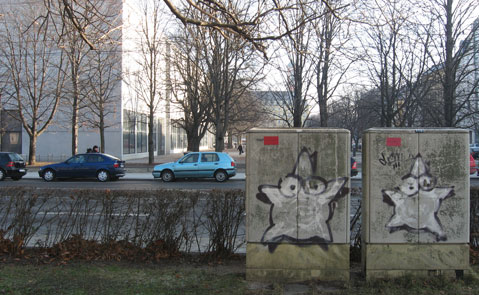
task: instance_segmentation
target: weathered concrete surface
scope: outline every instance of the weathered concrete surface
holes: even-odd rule
[[[325,273],[336,272],[337,268],[330,270],[326,267],[319,268],[318,265],[330,265],[330,261],[338,256],[349,257],[349,181],[350,168],[349,147],[350,140],[349,131],[340,129],[252,129],[247,135],[247,168],[246,172],[247,214],[247,277],[252,278],[259,276],[272,279],[299,278],[306,279],[317,278],[319,273],[313,272],[321,269],[322,278]],[[343,251],[338,255],[325,249],[331,249],[331,245],[343,245]],[[311,247],[321,249],[323,255],[311,255],[306,248]],[[295,249],[294,256],[278,255],[283,249]],[[309,258],[297,260],[298,265],[291,269],[292,261],[303,255]],[[341,271],[347,270],[349,278],[349,258],[346,267],[342,267]],[[280,257],[290,257],[283,261]]]
[[[427,129],[423,130],[405,129],[371,129],[366,131],[363,140],[363,201],[362,205],[363,245],[363,267],[368,278],[374,273],[381,274],[381,270],[388,269],[388,275],[402,274],[411,270],[420,271],[442,269],[465,269],[469,260],[455,258],[468,257],[469,227],[469,193],[468,134],[467,130],[449,129]],[[385,263],[379,269],[375,263]],[[426,249],[415,254],[422,247]]]
[[[456,276],[456,270],[463,270],[465,275],[469,270],[469,246],[466,244],[434,244],[391,244],[387,245],[375,244],[369,244],[364,246],[364,253],[367,258],[365,266],[366,279],[391,277],[400,276],[406,274],[429,275],[448,274]]]
[[[269,252],[267,247],[261,244],[249,243],[247,249],[246,263],[247,267],[246,275],[248,280],[271,282],[277,281],[288,282],[297,282],[310,280],[314,279],[328,281],[334,280],[343,281],[348,281],[350,272],[349,265],[349,245],[343,244],[330,244],[327,250],[318,245],[300,246],[289,244],[280,244],[273,253]]]

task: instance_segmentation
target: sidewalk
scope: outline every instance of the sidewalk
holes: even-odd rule
[[[124,177],[120,178],[120,180],[154,180],[154,177],[153,177],[151,172],[128,172],[128,167],[126,173]],[[29,170],[25,176],[24,175],[23,179],[40,179],[40,178],[37,171],[31,171]],[[238,173],[233,177],[229,178],[230,181],[241,181],[245,180],[245,173]],[[158,179],[156,180],[160,181],[162,180]]]

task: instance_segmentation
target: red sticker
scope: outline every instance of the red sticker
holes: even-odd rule
[[[401,145],[401,138],[387,138],[386,141],[386,146],[400,147]]]
[[[264,136],[264,145],[278,145],[279,143],[279,137],[277,136]]]

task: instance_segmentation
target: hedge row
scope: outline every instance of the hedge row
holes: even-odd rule
[[[244,191],[238,190],[202,191],[158,190],[137,190],[133,191],[115,190],[43,190],[23,188],[0,188],[0,251],[10,255],[22,256],[25,248],[48,249],[48,256],[67,258],[106,259],[121,260],[127,258],[158,259],[183,253],[198,252],[222,256],[234,253],[244,242],[244,224],[245,201]]]

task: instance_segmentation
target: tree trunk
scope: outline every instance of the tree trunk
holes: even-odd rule
[[[99,121],[100,129],[100,149],[101,153],[105,153],[105,125],[104,118],[103,109],[104,108],[100,109],[100,123]]]
[[[228,133],[228,141],[227,148],[229,149],[233,148],[233,142],[232,137],[233,137],[231,133],[232,132]]]
[[[218,152],[222,152],[224,149],[224,134],[223,127],[220,122],[220,124],[216,124],[215,144],[215,151]]]
[[[74,101],[72,119],[71,123],[72,131],[72,155],[73,155],[77,154],[78,146],[78,113],[79,113],[77,104],[77,100],[75,97]]]
[[[199,151],[200,143],[200,137],[195,134],[190,134],[190,136],[187,136],[187,150],[190,151],[195,152]],[[193,131],[192,133],[194,133]]]
[[[36,162],[36,148],[37,136],[36,131],[33,131],[31,137],[30,135],[29,152],[29,159],[28,164],[30,165],[34,165]]]
[[[71,68],[73,92],[72,115],[72,119],[71,123],[72,131],[72,155],[77,154],[78,150],[78,127],[79,105],[79,100],[80,100],[79,96],[78,73],[78,64],[74,61],[72,61],[71,64],[72,70]]]
[[[154,137],[153,139],[154,133],[154,114],[152,109],[151,108],[149,113],[148,130],[148,162],[149,164],[153,164],[154,162]]]
[[[445,70],[444,77],[443,96],[445,117],[444,120],[444,127],[454,127],[454,107],[455,101],[454,96],[455,68],[453,58],[454,41],[453,36],[453,26],[452,21],[453,14],[452,10],[453,0],[447,0],[446,9],[446,18],[447,18],[445,27],[446,33],[445,56]]]

